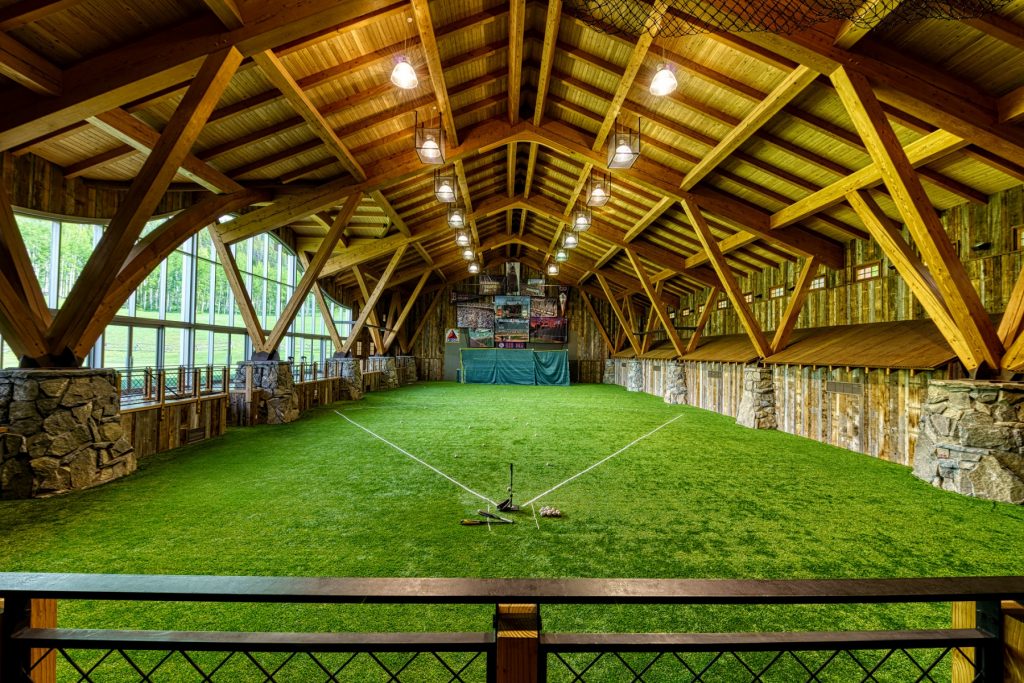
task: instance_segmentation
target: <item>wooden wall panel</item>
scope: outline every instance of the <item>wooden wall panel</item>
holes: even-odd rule
[[[202,429],[202,439],[208,439],[225,434],[228,418],[228,398],[222,395],[200,399],[122,410],[122,426],[127,439],[132,443],[137,457],[143,457],[187,445],[192,430]]]

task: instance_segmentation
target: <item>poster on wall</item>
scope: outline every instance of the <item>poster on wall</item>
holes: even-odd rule
[[[445,341],[448,344],[458,344],[460,341],[459,333],[458,329],[450,328],[446,330]]]
[[[465,292],[452,289],[450,292],[450,303],[480,302],[484,299],[480,294],[472,292]]]
[[[513,342],[526,344],[529,340],[530,324],[529,319],[497,318],[496,321],[494,337],[495,344],[502,348],[512,348],[507,346],[501,346],[502,343]]]
[[[468,344],[470,348],[493,348],[495,343],[494,335],[494,331],[492,327],[484,328],[468,328]]]
[[[496,348],[507,349],[526,349],[527,345],[525,342],[520,342],[504,341],[502,342],[496,342],[495,345]]]
[[[559,317],[559,302],[557,298],[552,297],[550,298],[535,298],[531,300],[531,309],[530,313],[531,317],[547,318],[552,317]]]
[[[507,295],[520,295],[520,290],[521,264],[518,262],[505,262],[504,293]]]
[[[545,280],[542,278],[529,278],[526,283],[521,294],[528,296],[535,297],[543,297],[545,292]]]
[[[487,273],[481,273],[479,277],[479,285],[478,290],[481,295],[491,296],[501,293],[502,279],[491,275]]]
[[[490,303],[470,303],[460,304],[457,308],[457,319],[456,323],[458,328],[493,328],[495,317],[494,306]]]
[[[529,336],[531,342],[542,343],[551,343],[564,344],[567,340],[567,330],[566,319],[561,317],[551,317],[545,318],[533,317],[530,321],[530,327]]]
[[[528,297],[514,296],[496,296],[494,299],[494,312],[496,318],[517,319],[529,320],[530,315],[530,307],[531,299]]]

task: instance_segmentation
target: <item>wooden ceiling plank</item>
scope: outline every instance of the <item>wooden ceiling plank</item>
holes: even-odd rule
[[[0,31],[10,31],[28,24],[37,22],[47,17],[79,4],[83,0],[21,0],[0,9]]]
[[[691,353],[696,350],[711,315],[715,309],[715,304],[721,291],[721,286],[713,286],[708,290],[708,295],[703,308],[700,313],[693,332],[687,343],[686,354]]]
[[[820,264],[819,260],[815,256],[810,256],[805,260],[794,288],[773,338],[771,345],[772,353],[777,353],[787,347],[792,331],[795,326],[810,288],[810,284],[816,275]]]
[[[129,145],[121,145],[64,167],[64,179],[70,179],[82,176],[95,170],[138,154],[138,150]]]
[[[625,252],[655,312],[676,352],[677,357],[682,357],[685,353],[685,346],[682,342],[675,328],[675,323],[669,316],[668,312],[655,288],[652,284],[638,257],[634,251],[627,248]],[[650,324],[648,324],[648,332],[650,332]]]
[[[619,322],[622,330],[629,342],[634,352],[637,356],[641,355],[640,345],[633,332],[606,279],[602,273],[598,272],[595,275],[616,318]]]
[[[711,264],[718,275],[724,289],[739,317],[740,321],[760,358],[764,358],[771,354],[771,349],[736,280],[727,264],[715,238],[701,213],[700,207],[690,199],[681,203],[689,220],[708,255]]]
[[[208,56],[133,182],[114,216],[48,331],[47,337],[52,356],[58,357],[71,350],[76,359],[82,359],[95,340],[84,339],[83,333],[106,291],[110,288],[130,251],[201,131],[208,117],[230,81],[242,58],[235,48],[227,48]]]
[[[866,78],[858,73],[841,68],[832,73],[831,78],[844,105],[882,174],[883,179],[894,199],[903,219],[921,252],[925,263],[944,270],[946,276],[938,279],[937,283],[950,313],[967,340],[971,353],[968,369],[973,370],[983,362],[995,371],[999,369],[1003,348],[987,314],[933,207],[928,199],[908,157],[900,145]]]
[[[88,119],[91,124],[124,143],[147,155],[151,153],[160,140],[160,133],[122,109],[114,109]],[[211,191],[221,193],[233,193],[243,189],[241,185],[190,153],[185,156],[178,172]]]
[[[361,194],[355,194],[348,198],[339,215],[332,224],[313,258],[308,264],[299,282],[295,287],[291,296],[263,346],[263,352],[270,354],[276,351],[283,338],[316,282],[325,264],[332,254],[335,246],[355,212],[361,199]]]
[[[395,271],[399,262],[407,249],[407,245],[403,245],[396,249],[373,291],[365,300],[365,304],[352,328],[350,335],[344,346],[343,352],[348,353],[351,349],[353,344],[375,308],[381,296],[387,287],[388,283]],[[383,345],[381,340],[374,339],[379,353]]]
[[[921,259],[903,237],[900,226],[887,217],[867,191],[859,190],[848,195],[848,201],[879,245],[883,253],[895,267],[918,301],[924,308],[959,358],[969,367],[976,367],[982,360],[972,349],[963,333],[952,316],[936,281]]]
[[[62,93],[64,75],[59,68],[5,33],[0,32],[0,75],[4,76],[35,93],[52,97]]]
[[[402,308],[396,320],[393,323],[390,314],[388,320],[391,331],[387,332],[384,342],[383,353],[387,353],[393,343],[403,328],[413,307],[421,293],[432,272],[432,269],[425,269],[409,297]]]

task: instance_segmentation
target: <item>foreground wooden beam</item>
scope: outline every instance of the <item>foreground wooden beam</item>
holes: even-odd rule
[[[33,315],[35,324],[41,330],[45,330],[53,320],[34,269],[6,191],[2,176],[0,176],[0,264],[20,292],[22,301]]]
[[[641,284],[651,303],[653,311],[655,312],[676,352],[678,358],[685,354],[685,346],[682,342],[676,330],[674,321],[670,318],[667,310],[659,294],[655,289],[635,252],[630,249],[625,249],[626,254]],[[650,324],[648,324],[648,334],[645,338],[645,344],[650,337]]]
[[[374,313],[375,307],[388,284],[407,248],[407,245],[401,245],[394,253],[372,292],[366,299],[362,310],[352,328],[350,335],[343,348],[343,352],[348,353],[362,329],[366,324],[370,315]]]
[[[714,306],[721,291],[721,287],[717,286],[713,286],[709,290],[708,296],[703,309],[700,313],[693,332],[688,342],[686,349],[686,353],[691,353],[697,349],[704,330],[714,310]]]
[[[609,336],[595,308],[588,295],[585,291],[580,290],[580,296],[585,306],[592,318],[610,354],[614,354],[616,350],[615,346]]]
[[[939,219],[866,78],[840,67],[831,76],[837,92],[874,161],[880,168],[883,180],[892,195],[909,230],[920,250],[925,263],[944,271],[945,276],[937,280],[938,287],[958,329],[963,333],[970,349],[969,370],[975,370],[983,361],[993,370],[999,370],[1003,347],[980,300]]]
[[[793,292],[777,328],[771,345],[772,353],[777,353],[786,348],[810,288],[810,284],[816,275],[820,262],[816,257],[812,256],[805,260]]]
[[[622,330],[637,357],[641,356],[641,347],[634,333],[621,308],[616,300],[606,279],[603,273],[597,272],[595,277],[600,285],[612,310],[620,324]]]
[[[212,226],[208,231],[225,274],[228,283],[239,309],[244,325],[252,343],[255,352],[261,352],[266,343],[266,337],[262,325],[259,320],[250,295],[236,261],[230,249],[217,235]]]
[[[63,75],[60,69],[7,34],[0,32],[0,74],[39,94],[52,96],[61,94],[63,86]]]
[[[391,330],[387,332],[384,340],[382,353],[386,353],[390,348],[402,330],[406,321],[431,274],[432,269],[425,269],[405,304],[396,318],[389,314],[388,321]]]

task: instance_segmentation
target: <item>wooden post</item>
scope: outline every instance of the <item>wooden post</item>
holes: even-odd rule
[[[1002,628],[1003,652],[1001,664],[1001,677],[996,679],[1007,683],[1024,683],[1024,607],[1014,601],[1002,601]],[[973,648],[964,648],[963,654],[953,651],[952,683],[970,683],[976,680],[975,667],[969,662],[977,660],[977,650]],[[976,602],[954,602],[952,608],[952,628],[975,628],[978,624],[978,607]],[[992,664],[988,662],[984,666]]]
[[[193,396],[198,399],[201,395],[201,387],[202,377],[200,368],[193,368],[193,377],[192,381],[193,387]]]
[[[152,382],[152,369],[147,366],[144,370],[144,398],[148,400],[153,397]],[[131,368],[128,369],[129,387],[131,382]]]
[[[12,634],[25,627],[40,628],[57,628],[57,605],[55,600],[33,600],[17,597],[0,601],[3,608],[0,618],[0,680],[16,683],[54,683],[56,679],[56,654],[51,652],[33,670],[29,678],[22,674],[45,654],[47,649],[29,649],[15,648],[11,639]]]
[[[157,391],[158,404],[163,405],[165,402],[166,374],[166,370],[158,370],[155,374],[158,382]]]
[[[540,663],[538,658],[540,621],[539,604],[498,604],[495,621],[497,646],[496,663],[496,683],[537,683]]]
[[[56,653],[51,652],[47,655],[48,648],[33,648],[30,652],[30,658],[33,663],[46,655],[44,659],[38,663],[32,672],[31,680],[35,683],[55,683],[57,679],[56,674],[56,666],[57,662]],[[30,626],[34,628],[57,628],[57,601],[52,599],[32,599],[30,603]]]

